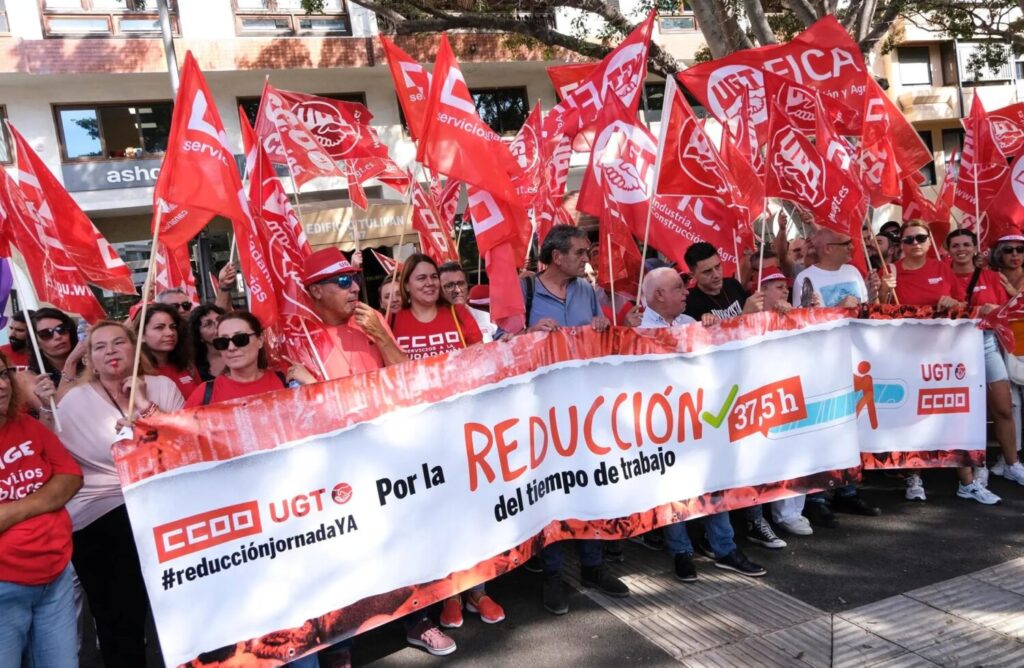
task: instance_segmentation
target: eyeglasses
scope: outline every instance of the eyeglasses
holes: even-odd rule
[[[183,312],[190,312],[193,306],[192,302],[188,301],[181,302],[175,303],[171,305]]]
[[[902,238],[902,244],[906,245],[923,244],[929,239],[929,235],[925,234],[920,234],[916,235],[912,235],[908,236]]]
[[[1004,253],[1013,254],[1024,254],[1024,246],[1011,246],[1004,249]]]
[[[468,285],[466,281],[456,281],[443,284],[442,288],[445,292],[459,290],[464,291],[467,289]]]
[[[357,274],[347,273],[319,282],[323,285],[330,284],[334,284],[344,290],[350,289],[353,283],[359,283],[359,278]]]
[[[6,367],[0,371],[0,379],[10,382],[12,382],[17,372],[17,369],[13,367]]]
[[[255,333],[238,333],[228,337],[217,337],[212,339],[211,343],[216,350],[221,351],[226,351],[231,343],[237,348],[243,348],[249,345],[252,337],[256,336]]]
[[[63,324],[54,327],[41,329],[36,331],[37,337],[42,340],[47,341],[51,340],[54,336],[70,334],[71,328]]]

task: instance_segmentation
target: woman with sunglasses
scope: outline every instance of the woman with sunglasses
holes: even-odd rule
[[[72,526],[65,506],[82,485],[82,472],[54,433],[23,412],[13,370],[4,354],[0,352],[0,453],[5,453],[0,483],[0,647],[0,666],[76,666],[78,659],[77,617],[73,589],[73,571],[69,565],[72,551]]]
[[[24,396],[28,396],[27,407],[42,419],[48,418],[49,402],[41,397],[53,396],[58,400],[63,396],[77,379],[83,369],[82,358],[85,351],[84,346],[80,345],[76,323],[69,315],[55,308],[45,307],[34,311],[31,319],[45,367],[40,369],[33,349],[30,357],[28,371],[19,375],[18,382]]]
[[[991,267],[999,272],[1003,287],[1011,298],[1017,295],[1024,287],[1024,236],[1018,232],[998,238],[989,258]],[[1012,412],[1019,446],[1022,432],[1021,410],[1024,403],[1024,387],[1011,381],[1010,386],[1013,408]],[[1024,320],[1010,322],[1010,326],[1014,333],[1016,347],[1006,353],[1016,358],[1024,358]],[[1003,455],[999,455],[996,462],[991,468],[991,472],[997,475],[1006,475],[1006,464]],[[1015,455],[1015,460],[1019,459],[1019,455]]]
[[[157,374],[171,379],[178,388],[183,397],[189,397],[199,383],[199,375],[192,363],[192,359],[188,336],[183,321],[176,308],[169,305],[156,303],[147,305],[144,324],[140,331],[143,340],[142,350]],[[140,332],[137,316],[135,322],[136,332]]]
[[[263,329],[257,318],[248,312],[238,310],[221,317],[217,325],[217,336],[212,339],[212,346],[221,353],[225,366],[224,372],[215,378],[205,382],[195,389],[185,403],[186,408],[196,407],[281,389],[287,386],[284,376],[268,369],[268,361],[263,338]]]
[[[1002,476],[1024,486],[1024,466],[1017,460],[1018,431],[1013,418],[1013,406],[1012,395],[1006,363],[994,332],[987,330],[984,334],[986,379],[987,387],[987,407],[1000,448],[1002,465],[999,470]],[[948,234],[946,245],[951,257],[952,268],[966,295],[968,308],[979,315],[984,316],[1006,303],[1009,299],[1000,274],[982,265],[975,233],[965,229],[957,229]],[[987,485],[988,468],[981,467],[975,471],[979,485]]]
[[[219,319],[225,315],[225,310],[214,304],[207,303],[199,306],[192,310],[188,317],[188,327],[190,339],[193,343],[193,362],[201,381],[208,381],[220,375],[226,368],[220,351],[215,348],[212,343],[213,339],[217,337],[217,327]]]
[[[438,266],[432,258],[424,254],[415,254],[405,260],[400,279],[400,286],[403,308],[394,316],[392,330],[400,348],[413,360],[439,355],[483,342],[483,336],[472,315],[464,306],[450,304],[442,293]],[[502,621],[505,617],[504,609],[487,595],[483,585],[478,585],[467,593],[465,605],[470,612],[478,613],[483,621],[490,624]],[[458,595],[443,601],[440,622],[444,628],[457,628],[463,625],[463,598]]]
[[[951,266],[932,258],[930,229],[922,222],[910,221],[902,225],[900,237],[903,256],[896,264],[895,275],[888,279],[889,283],[895,280],[895,292],[901,304],[932,307],[941,310],[967,305],[963,300],[965,290]],[[962,467],[957,470],[960,483],[957,492],[957,496],[988,504],[997,503],[1001,499],[975,480],[971,467]],[[907,499],[924,501],[926,496],[921,477],[917,472],[910,472],[905,479]],[[963,242],[957,242],[955,236],[954,241],[958,248]]]
[[[120,483],[111,452],[120,425],[141,418],[147,418],[159,411],[170,412],[180,409],[185,401],[171,379],[156,375],[144,357],[136,386],[135,414],[127,415],[135,348],[135,334],[126,324],[110,321],[101,321],[92,327],[85,341],[86,368],[79,382],[63,397],[57,408],[62,428],[61,437],[67,449],[81,467],[84,474],[84,486],[68,505],[73,525],[73,563],[94,617],[104,666],[146,666],[145,628],[148,604],[137,553]]]

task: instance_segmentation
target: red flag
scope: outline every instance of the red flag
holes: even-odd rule
[[[597,263],[598,276],[597,281],[600,286],[610,288],[614,276],[615,292],[636,296],[639,281],[642,258],[636,243],[630,231],[630,225],[635,225],[635,221],[627,219],[633,207],[629,205],[623,206],[616,200],[611,188],[611,182],[606,178],[601,185],[606,204],[599,219],[599,235],[600,251]],[[648,206],[643,206],[645,213]]]
[[[521,201],[533,203],[539,195],[540,183],[543,172],[542,165],[541,146],[542,138],[541,107],[539,101],[531,112],[510,146],[510,150],[522,171],[522,176],[515,178],[513,182]]]
[[[427,113],[427,103],[431,86],[431,73],[385,36],[379,35],[403,113],[408,126],[410,137],[415,141],[419,141],[422,136]]]
[[[655,196],[651,216],[649,244],[681,267],[685,267],[685,252],[694,243],[703,241],[717,247],[727,274],[736,267],[736,250],[738,245],[737,230],[741,228],[749,228],[740,210],[728,207],[720,199],[660,194]]]
[[[920,187],[912,177],[908,175],[903,178],[901,182],[902,188],[900,204],[902,208],[902,222],[913,220],[935,220],[938,215],[935,205],[925,196]]]
[[[993,135],[1000,151],[1007,158],[1015,157],[1024,153],[1024,101],[998,109],[989,113],[989,118]]]
[[[1004,350],[1012,352],[1016,344],[1015,335],[1010,323],[1016,321],[1024,320],[1024,291],[1020,292],[999,308],[991,312],[982,318],[981,329],[994,330]]]
[[[763,178],[749,162],[745,151],[737,144],[730,131],[729,124],[724,124],[723,128],[721,150],[721,158],[728,171],[732,183],[743,185],[735,189],[734,205],[747,210],[747,221],[752,222],[764,212],[765,204],[765,192]]]
[[[786,115],[773,108],[769,135],[766,189],[768,197],[778,197],[792,201],[814,213],[815,223],[851,237],[859,233],[864,214],[864,208],[860,200],[860,189],[850,176],[827,160],[809,138],[786,121]]]
[[[547,73],[560,100],[565,99],[569,94],[583,83],[602,64],[598,63],[582,63],[547,67]]]
[[[1003,186],[992,199],[986,211],[988,220],[988,225],[997,227],[1001,229],[1010,226],[1024,228],[1024,155],[1016,157],[1009,170],[1009,177],[1004,179]]]
[[[690,67],[677,74],[678,80],[684,84],[689,92],[719,121],[725,122],[744,113],[751,118],[759,140],[763,143],[767,137],[768,113],[762,66],[767,54],[773,47],[763,47],[735,52],[724,57]]]
[[[357,174],[350,168],[347,162],[344,162],[344,171],[347,182],[349,198],[353,205],[364,211],[368,209],[368,201],[365,191],[360,184]]]
[[[417,160],[437,172],[473,185],[508,203],[519,203],[511,177],[521,178],[522,170],[501,138],[480,119],[465,81],[452,52],[446,36],[442,35],[422,134],[418,147]]]
[[[462,188],[462,183],[454,179],[448,179],[438,194],[435,199],[435,205],[442,224],[448,229],[454,229],[454,220],[457,209]]]
[[[516,252],[511,243],[506,241],[484,252],[484,259],[489,284],[490,314],[491,320],[506,332],[519,332],[525,327],[525,308],[518,273],[516,269],[517,263],[522,261],[522,254]]]
[[[572,137],[560,123],[567,121],[570,127],[577,124],[578,113],[574,110],[567,114],[560,115],[559,122],[547,122],[554,116],[550,112],[543,122],[543,136],[541,145],[542,165],[542,173],[540,189],[535,205],[534,217],[537,224],[537,234],[540,241],[545,238],[554,224],[575,224],[574,218],[563,205],[572,153]]]
[[[90,322],[95,322],[105,317],[105,313],[86,281],[85,277],[69,256],[57,238],[48,233],[47,224],[32,211],[18,186],[5,170],[0,169],[0,212],[4,217],[4,226],[10,242],[20,251],[23,256],[38,298],[70,313],[77,313]]]
[[[400,270],[401,266],[395,259],[381,254],[374,249],[370,249],[373,255],[387,275],[391,275]]]
[[[371,158],[357,158],[344,161],[346,177],[349,181],[353,181],[358,184],[374,179],[404,195],[408,190],[411,180],[407,173],[400,168],[391,158],[369,157]]]
[[[182,289],[195,305],[201,302],[196,286],[195,277],[191,267],[189,248],[187,244],[182,245],[172,249],[160,242],[156,250],[154,276],[155,294],[174,289]]]
[[[458,261],[458,256],[452,239],[451,228],[444,226],[438,213],[429,196],[418,183],[414,183],[412,201],[412,227],[419,234],[422,248],[424,252],[440,264],[449,261]]]
[[[171,248],[187,243],[216,214],[232,220],[240,220],[248,217],[247,204],[238,170],[213,98],[198,66],[189,51],[185,58],[165,156],[154,192],[154,200],[179,207],[173,215],[168,217],[154,216],[154,226],[160,218],[160,239]],[[157,205],[157,211],[167,211],[170,207]]]
[[[255,126],[255,132],[272,162],[287,163],[293,178],[299,188],[313,179],[321,177],[344,177],[343,172],[306,125],[292,110],[291,106],[282,93],[266,83],[264,89]]]
[[[931,155],[918,134],[870,75],[866,75],[864,79],[867,91],[864,96],[863,132],[858,158],[861,179],[874,206],[881,206],[899,197],[900,189],[899,182],[903,174],[912,175],[932,160]]]
[[[526,220],[526,211],[497,198],[491,192],[469,185],[467,189],[467,212],[471,220],[478,248],[483,253],[506,242],[512,243],[513,251],[520,251],[514,255],[519,258],[516,262],[516,266],[522,263],[525,252],[525,244],[520,247],[521,241],[517,231],[528,227]]]
[[[388,148],[370,124],[374,117],[365,106],[359,103],[343,101],[304,93],[281,90],[276,90],[281,98],[328,154],[335,160],[348,160],[353,158],[374,157],[388,158]]]
[[[740,97],[743,100],[740,113],[723,123],[723,127],[727,130],[735,145],[744,155],[748,164],[755,170],[759,181],[763,183],[765,171],[765,161],[762,152],[763,143],[759,141],[752,114],[752,108],[747,102],[747,97],[745,93]]]
[[[20,190],[28,207],[35,215],[46,235],[61,245],[68,256],[89,282],[112,291],[132,295],[137,293],[130,269],[59,182],[12,124],[7,123],[16,147]]]
[[[979,94],[974,94],[969,117],[964,120],[965,135],[962,150],[956,190],[954,196],[954,205],[966,213],[973,215],[978,211],[984,211],[987,203],[992,202],[1003,187],[1010,170],[1004,157],[997,146],[988,117]]]
[[[579,110],[576,127],[587,130],[576,141],[576,150],[585,151],[591,146],[595,123],[601,110],[612,94],[634,117],[639,106],[644,82],[647,72],[647,60],[656,11],[652,10],[646,19],[635,28],[622,42],[597,65],[590,75],[564,97],[549,114],[558,117],[563,116],[571,110]]]
[[[251,174],[255,164],[256,148],[259,142],[254,130],[243,107],[239,104],[239,118],[243,148],[245,159],[244,174]]]
[[[826,120],[836,127],[839,134],[858,134],[861,127],[861,112],[850,107],[839,100],[828,96],[819,96],[816,90],[766,70],[762,72],[766,98],[778,106],[789,118],[793,126],[805,133],[814,134],[817,126],[818,107],[817,100],[821,102],[827,115]]]

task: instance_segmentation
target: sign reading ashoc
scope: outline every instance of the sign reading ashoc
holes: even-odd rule
[[[159,159],[134,159],[62,164],[62,175],[66,189],[70,192],[149,187],[155,186],[163,160]]]
[[[571,330],[526,336],[345,379],[167,415],[138,427],[136,441],[115,445],[115,455],[165,658],[168,665],[286,661],[424,607],[517,567],[547,544],[574,538],[620,539],[681,520],[857,481],[862,465],[903,467],[965,464],[984,450],[984,374],[981,333],[969,322],[848,320],[843,310],[818,310],[741,317],[712,329],[697,325],[669,330]]]

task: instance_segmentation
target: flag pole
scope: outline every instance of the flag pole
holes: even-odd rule
[[[615,300],[614,275],[612,268],[612,247],[611,234],[606,234],[607,243],[608,265],[608,272],[610,283],[611,298],[612,324],[617,327],[617,316]],[[638,301],[639,299],[640,292],[638,288]]]
[[[637,292],[639,299],[645,269],[649,240],[650,225],[652,212],[656,197],[660,175],[663,149],[666,142],[667,131],[670,121],[672,103],[677,90],[673,75],[670,74],[666,79],[665,88],[663,95],[663,109],[668,109],[668,113],[662,117],[655,160],[654,177],[645,221],[643,242]]]
[[[35,324],[29,316],[29,309],[23,308],[27,318],[26,324],[33,351],[41,374],[45,372],[45,366],[40,347],[39,347],[35,330]],[[19,295],[26,295],[34,294],[33,288],[25,286],[20,270],[13,267],[11,271]],[[51,396],[49,400],[51,413],[54,418],[54,423],[58,432],[62,431],[61,425],[57,411],[54,397]]]
[[[299,318],[301,322],[304,334],[310,346],[312,353],[324,380],[329,380],[325,365],[308,329],[305,318]]]
[[[413,210],[412,202],[414,195],[413,186],[414,184],[410,184],[408,199],[408,208],[403,226],[400,233],[398,248],[398,253],[400,256],[404,240],[406,229],[410,224]],[[391,311],[391,300],[389,300],[385,311],[385,324],[389,319]],[[398,261],[396,257],[396,268],[392,277],[391,284],[394,285],[398,279]]]
[[[152,247],[146,277],[142,291],[143,297],[142,305],[139,314],[137,337],[131,380],[127,418],[131,421],[133,413],[137,389],[138,374],[140,367],[146,315],[149,301],[147,297],[152,281],[154,271],[156,252],[158,245],[163,213],[163,201],[157,198],[156,205],[157,209]]]
[[[972,167],[974,172],[973,186],[975,203],[975,229],[977,236],[979,248],[983,237],[981,226],[980,209],[978,178],[978,174],[977,155],[972,158],[974,163]]]

